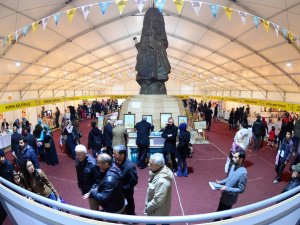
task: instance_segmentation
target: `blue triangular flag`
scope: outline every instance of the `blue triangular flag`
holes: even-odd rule
[[[287,31],[288,33],[287,29],[283,28],[282,29],[282,33],[285,38],[287,38]]]
[[[56,27],[58,25],[60,17],[60,13],[58,13],[54,15],[54,20]]]
[[[22,29],[23,33],[24,37],[25,37],[28,31],[28,26],[23,27],[23,31]]]
[[[99,6],[103,15],[104,15],[108,7],[111,3],[112,2],[99,2]]]
[[[209,4],[209,7],[214,18],[215,18],[219,9],[219,5]]]
[[[257,16],[253,16],[253,21],[256,27],[257,28],[258,28],[259,22],[259,18]]]
[[[166,0],[155,0],[155,4],[157,7],[160,13],[162,13],[163,8],[165,4]]]

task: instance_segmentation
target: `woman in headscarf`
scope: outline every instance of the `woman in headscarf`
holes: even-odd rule
[[[187,124],[185,123],[181,123],[179,126],[179,142],[176,149],[177,153],[178,161],[178,169],[176,173],[176,176],[183,176],[187,177],[188,175],[188,171],[187,166],[186,159],[190,153],[189,143],[190,141],[190,132],[186,130],[187,126]]]
[[[48,165],[52,165],[54,166],[58,164],[59,164],[58,158],[54,141],[53,142],[52,132],[49,126],[47,125],[45,125],[44,127],[45,137],[44,135],[44,140],[45,156],[46,162]]]

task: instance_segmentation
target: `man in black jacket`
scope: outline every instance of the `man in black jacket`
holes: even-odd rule
[[[112,132],[114,121],[115,120],[108,120],[105,126],[104,127],[104,131],[103,136],[106,149],[107,155],[108,153],[111,157],[112,155]]]
[[[104,212],[115,213],[122,214],[124,210],[125,206],[125,199],[123,195],[121,183],[121,178],[120,171],[117,167],[112,165],[112,157],[105,153],[103,153],[97,156],[97,165],[100,169],[103,174],[103,176],[99,184],[97,189],[93,189],[88,193],[83,196],[83,199],[90,198],[94,198],[97,202],[103,209]]]
[[[138,147],[138,162],[137,166],[141,168],[139,169],[143,169],[147,167],[147,165],[145,161],[147,156],[148,148],[149,150],[150,141],[149,139],[150,131],[153,131],[154,128],[155,127],[148,122],[147,121],[147,117],[143,115],[142,120],[135,125],[135,129],[137,132],[136,144]]]
[[[96,121],[92,121],[91,123],[92,129],[89,133],[88,140],[88,149],[90,149],[91,147],[93,156],[95,158],[96,158],[98,153],[99,155],[101,151],[101,149],[103,146],[103,137],[102,133],[100,129],[98,129]]]
[[[100,175],[100,171],[98,170],[96,165],[96,161],[92,156],[87,153],[87,148],[83,145],[78,145],[75,147],[76,157],[76,170],[77,176],[78,186],[82,193],[82,195],[88,193],[93,186],[94,185],[96,186],[99,182]],[[89,199],[89,203],[90,209],[95,210],[99,210],[99,206],[95,200],[96,199],[90,198]]]
[[[116,166],[120,169],[121,173],[122,185],[123,194],[126,200],[127,200],[127,204],[125,208],[125,213],[129,215],[135,215],[134,191],[134,185],[135,187],[138,182],[138,178],[136,168],[134,164],[127,158],[126,157],[126,147],[122,145],[115,145],[113,149],[114,162]]]
[[[14,171],[12,163],[6,159],[5,154],[3,149],[0,149],[0,176],[5,179],[11,182],[13,182],[13,171]],[[7,215],[7,214],[4,208],[0,202],[0,223],[1,225],[4,221]]]
[[[165,140],[163,149],[164,159],[165,157],[165,162],[171,162],[167,160],[167,155],[170,154],[172,166],[170,167],[174,172],[177,171],[177,164],[175,156],[176,148],[176,139],[178,132],[178,127],[174,125],[174,119],[171,117],[168,118],[168,123],[164,129],[162,136]]]
[[[257,116],[257,120],[253,123],[252,129],[254,144],[254,150],[257,150],[258,151],[260,147],[261,143],[261,139],[263,134],[263,131],[264,127],[260,116]]]

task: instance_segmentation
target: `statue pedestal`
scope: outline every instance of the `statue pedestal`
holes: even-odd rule
[[[142,115],[152,115],[152,118],[155,132],[161,130],[160,123],[160,113],[172,113],[172,117],[174,118],[174,122],[177,127],[178,125],[178,116],[182,116],[186,115],[185,110],[183,106],[183,102],[176,97],[167,95],[137,95],[139,96],[134,96],[124,102],[123,102],[121,111],[120,112],[120,119],[124,120],[124,114],[128,114],[130,112],[135,115],[135,123],[136,123],[142,120]]]

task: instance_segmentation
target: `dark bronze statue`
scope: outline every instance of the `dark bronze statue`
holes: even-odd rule
[[[140,94],[167,94],[165,83],[168,79],[168,75],[170,72],[171,67],[169,62],[167,56],[166,50],[168,46],[168,42],[166,34],[164,20],[163,16],[158,9],[153,7],[149,9],[146,13],[144,18],[143,25],[142,33],[140,42],[135,45],[138,51],[137,59],[137,63],[135,68],[137,72],[136,80],[141,87]],[[136,38],[133,39],[136,41]]]

